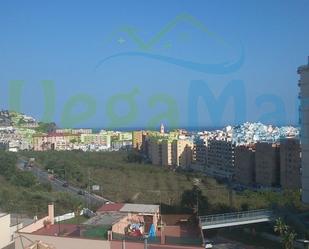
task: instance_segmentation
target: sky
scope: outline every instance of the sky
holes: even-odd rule
[[[0,109],[17,110],[44,121],[55,121],[60,127],[82,127],[103,128],[158,127],[162,122],[168,127],[194,127],[205,128],[239,124],[246,121],[280,125],[298,125],[298,82],[297,67],[308,63],[309,49],[309,0],[236,0],[230,1],[186,0],[121,1],[115,0],[69,1],[27,1],[1,0],[0,5]]]

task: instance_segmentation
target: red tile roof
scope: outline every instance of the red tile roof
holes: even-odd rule
[[[98,209],[97,211],[98,213],[111,212],[116,212],[120,211],[120,209],[125,205],[122,203],[114,203],[112,204],[105,204]]]

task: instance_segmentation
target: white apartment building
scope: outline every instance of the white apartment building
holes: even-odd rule
[[[15,248],[14,238],[14,234],[12,231],[11,227],[11,223],[10,214],[2,213],[0,213],[0,249],[11,249]]]

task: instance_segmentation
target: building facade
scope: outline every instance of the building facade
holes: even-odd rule
[[[231,179],[233,176],[235,172],[234,161],[234,145],[231,141],[227,140],[223,140],[211,139],[208,141],[207,154],[207,165],[206,169],[207,173],[215,177]]]
[[[141,151],[143,146],[142,147],[143,143],[143,135],[146,133],[143,131],[133,131],[132,134],[132,144],[133,148],[139,151]]]
[[[173,164],[172,151],[173,146],[172,145],[172,141],[171,141],[167,139],[165,140],[163,140],[161,144],[162,158],[162,165],[165,166],[171,166]]]
[[[32,140],[33,145],[33,149],[36,151],[55,150],[70,150],[73,144],[80,141],[80,136],[79,134],[59,133],[50,133],[48,134],[41,134],[33,135],[33,142]]]
[[[188,167],[192,164],[193,152],[193,143],[191,140],[187,139],[176,139],[178,140],[173,140],[171,148],[172,154],[172,164],[177,167],[179,166],[184,168]]]
[[[199,139],[195,140],[193,151],[193,160],[194,164],[200,165],[203,166],[207,164],[207,139],[201,138],[197,138]]]
[[[251,146],[240,145],[235,147],[235,179],[238,183],[243,184],[249,186],[254,184],[255,182],[255,148]]]
[[[15,249],[14,236],[11,230],[11,223],[10,214],[2,213],[0,213],[0,249]]]
[[[280,144],[280,184],[283,189],[290,189],[299,190],[301,185],[301,158],[300,143],[299,139],[295,138],[284,138],[286,139],[281,139]]]
[[[299,67],[297,72],[300,76],[299,82],[298,84],[300,88],[300,95],[299,93],[300,101],[300,113],[301,139],[301,147],[302,155],[301,159],[302,177],[302,199],[304,203],[309,203],[309,56],[308,58],[308,64],[303,66]]]
[[[81,143],[86,144],[93,144],[105,146],[106,148],[110,148],[111,146],[111,139],[110,135],[106,134],[98,133],[96,134],[81,134],[80,137]]]
[[[255,173],[256,179],[256,183],[262,186],[267,187],[275,187],[280,185],[280,145],[275,143],[259,142],[256,145],[255,160],[255,164],[256,168]]]

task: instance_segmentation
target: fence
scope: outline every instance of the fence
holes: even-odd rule
[[[203,216],[199,218],[200,220],[200,225],[204,226],[205,225],[210,225],[227,223],[232,222],[247,221],[251,220],[264,219],[270,219],[272,215],[272,211],[268,210],[255,210],[251,211],[241,212],[232,213],[228,213],[224,214],[216,215]]]
[[[55,217],[54,220],[56,222],[64,221],[70,219],[71,219],[75,217],[75,213],[73,211],[72,213],[68,213],[60,216]]]

